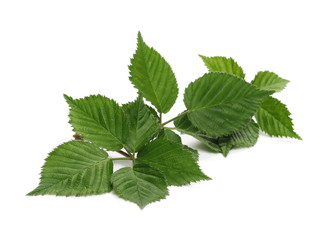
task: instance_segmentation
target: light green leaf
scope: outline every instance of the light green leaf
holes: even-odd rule
[[[40,183],[38,187],[27,195],[45,195],[47,194],[61,196],[80,196],[98,194],[110,192],[112,188],[110,181],[113,170],[113,164],[105,151],[100,149],[92,143],[80,141],[71,141],[62,144],[52,151],[47,158],[42,170]]]
[[[289,137],[299,139],[301,140],[301,137],[294,131],[293,126],[292,120],[290,117],[290,113],[285,104],[281,103],[278,99],[271,97],[267,97],[262,103],[258,111],[255,116],[260,127],[266,133],[271,136],[284,137]]]
[[[272,72],[266,71],[260,71],[262,72],[258,72],[251,84],[255,85],[258,88],[264,90],[271,90],[277,92],[278,92],[284,89],[288,83],[289,81],[279,77],[278,75]]]
[[[200,169],[197,163],[197,159],[194,159],[195,155],[181,144],[174,142],[162,139],[157,139],[147,145],[138,153],[137,162],[141,163],[145,163],[161,171],[164,175],[169,185],[174,185],[179,186],[202,180],[209,180],[210,178],[205,175]]]
[[[238,65],[236,61],[235,62],[232,58],[220,57],[221,56],[213,57],[207,57],[200,55],[199,55],[209,70],[209,71],[214,72],[219,72],[228,73],[240,78],[243,79],[245,78],[245,73],[244,73],[242,68]]]
[[[121,149],[128,133],[128,124],[124,113],[117,103],[115,101],[100,95],[93,95],[80,99],[74,99],[64,94],[65,98],[70,107],[70,122],[75,132],[81,135],[84,139],[92,142],[108,150],[116,151]]]
[[[138,33],[138,39],[137,48],[136,52],[131,60],[131,65],[129,66],[130,74],[130,80],[133,84],[141,93],[143,97],[144,97],[154,105],[160,113],[167,113],[175,103],[178,93],[178,89],[176,79],[174,74],[170,66],[162,56],[155,50],[146,45],[140,33]]]
[[[194,126],[192,124],[188,119],[187,115],[183,115],[183,116],[179,118],[174,122],[176,129],[182,132],[192,136],[200,141],[214,151],[222,153],[225,157],[233,147],[250,147],[255,145],[259,136],[259,132],[258,125],[252,120],[242,129],[238,131],[234,131],[232,134],[225,136],[219,137],[215,137],[209,136],[204,133]]]
[[[177,134],[171,130],[165,128],[161,130],[158,137],[159,139],[163,139],[178,143],[182,143],[181,137]]]
[[[189,119],[193,125],[210,136],[222,136],[230,134],[234,131],[242,129],[251,119],[257,110],[263,98],[273,93],[273,92],[259,90],[250,84],[232,75],[224,73],[213,72],[207,74],[193,82],[186,88],[184,96],[184,102],[187,109]]]
[[[123,105],[123,109],[125,113],[128,120],[129,125],[128,130],[128,134],[125,145],[128,151],[132,153],[138,152],[144,145],[152,139],[159,130],[159,124],[158,120],[152,113],[148,106],[144,104],[143,100],[140,96],[136,101]]]
[[[160,171],[150,167],[149,165],[143,164],[135,164],[133,168],[129,167],[122,168],[117,171],[113,174],[111,179],[113,186],[114,190],[118,196],[126,200],[136,203],[140,208],[144,208],[148,204],[152,202],[158,201],[165,198],[168,194],[168,190],[166,181],[163,175]]]

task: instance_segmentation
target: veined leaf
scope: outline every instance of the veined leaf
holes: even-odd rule
[[[74,99],[64,94],[65,98],[70,107],[70,122],[75,132],[79,134],[85,139],[94,143],[101,147],[111,150],[116,151],[121,149],[128,133],[128,124],[124,113],[117,103],[115,101],[100,95],[93,95],[80,99]]]
[[[271,136],[284,137],[289,137],[299,139],[301,140],[301,137],[294,131],[293,126],[292,120],[290,117],[290,113],[285,104],[281,103],[278,99],[271,97],[267,97],[262,103],[258,111],[255,116],[260,127],[266,133]]]
[[[159,124],[158,120],[152,113],[148,106],[144,104],[143,100],[140,96],[136,101],[123,105],[123,109],[126,115],[127,119],[129,123],[128,134],[125,145],[128,151],[132,153],[138,152],[146,143],[150,141],[159,130]]]
[[[177,130],[181,132],[192,136],[203,143],[211,149],[216,152],[221,152],[221,148],[220,148],[219,144],[216,143],[216,137],[207,136],[204,132],[200,130],[191,123],[187,116],[188,115],[183,115],[174,121],[174,124]]]
[[[258,125],[252,120],[242,129],[238,131],[235,131],[231,134],[226,136],[216,137],[209,136],[204,133],[194,126],[192,124],[188,119],[187,115],[183,115],[183,116],[179,118],[174,122],[176,129],[182,132],[192,136],[200,141],[214,151],[222,153],[225,157],[233,147],[250,147],[255,145],[259,136],[259,132]]]
[[[259,90],[255,87],[241,79],[229,74],[223,73],[213,72],[207,74],[193,82],[186,88],[184,96],[184,102],[188,112],[188,117],[193,125],[210,136],[221,136],[228,135],[235,131],[242,129],[251,119],[257,110],[263,98],[269,95],[273,92]]]
[[[159,139],[163,139],[178,143],[182,143],[181,137],[177,134],[171,130],[165,128],[161,130],[158,137]]]
[[[168,195],[168,190],[166,181],[163,175],[160,171],[150,167],[149,165],[143,164],[135,164],[133,168],[129,167],[122,168],[117,171],[113,174],[111,179],[113,186],[114,190],[117,194],[117,195],[126,200],[136,203],[139,207],[143,208],[149,203],[163,199]]]
[[[186,149],[184,145],[174,142],[162,139],[157,139],[145,146],[138,154],[136,161],[140,163],[145,163],[161,171],[164,175],[169,185],[174,185],[179,186],[202,180],[209,180],[210,178],[203,173],[200,169],[196,161],[194,153]]]
[[[243,79],[245,78],[245,73],[244,73],[242,68],[238,65],[236,61],[235,62],[232,58],[220,57],[221,56],[213,57],[207,57],[200,55],[199,55],[211,73],[212,72],[217,72],[228,73],[240,78]]]
[[[227,156],[232,148],[233,148],[233,145],[229,142],[225,142],[227,143],[221,144],[220,148],[221,146],[221,152],[222,150],[221,154],[222,153],[224,157],[228,157]]]
[[[155,106],[160,113],[167,113],[175,103],[178,93],[178,89],[176,79],[174,74],[170,66],[162,56],[155,50],[146,45],[140,33],[138,33],[138,39],[137,48],[136,52],[131,60],[131,65],[129,66],[130,74],[130,80],[137,89],[141,92],[143,96]]]
[[[259,135],[259,129],[258,124],[251,120],[244,128],[238,131],[236,131],[231,134],[230,143],[235,147],[251,147],[255,145],[258,139]]]
[[[80,141],[70,141],[59,146],[50,153],[43,167],[41,175],[41,180],[39,186],[27,195],[45,195],[47,194],[61,196],[80,196],[107,193],[111,191],[111,186],[110,181],[113,170],[113,165],[112,160],[109,159],[107,153],[92,143]]]
[[[177,143],[182,144],[182,140],[180,136],[173,131],[169,129],[163,128],[158,137],[158,139],[162,139],[170,141]],[[199,156],[198,151],[189,147],[185,145],[182,145],[184,149],[192,153],[194,161],[198,161]]]
[[[277,92],[278,92],[284,89],[288,83],[289,81],[279,77],[278,75],[272,72],[266,71],[260,71],[262,72],[258,72],[254,79],[251,83],[257,87],[258,88],[264,90],[271,90]]]

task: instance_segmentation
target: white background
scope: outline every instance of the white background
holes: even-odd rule
[[[326,25],[327,19],[325,1],[312,0],[308,1],[231,1],[139,1],[58,1],[29,1],[1,0],[0,5],[0,132],[1,136],[0,177],[0,239],[98,239],[229,239],[327,240],[327,228],[326,87],[326,62],[327,48]],[[184,143],[200,149],[200,168],[214,180],[193,184],[186,187],[170,187],[170,196],[165,200],[149,205],[142,211],[136,205],[120,199],[111,193],[100,196],[70,198],[49,196],[29,197],[24,195],[37,186],[40,169],[48,152],[61,143],[71,139],[72,132],[68,122],[68,108],[62,95],[66,93],[76,98],[99,93],[115,99],[121,104],[136,98],[136,91],[129,82],[127,66],[136,46],[137,30],[142,32],[145,41],[159,51],[171,65],[179,83],[180,95],[170,114],[163,116],[166,121],[183,110],[182,94],[189,83],[207,71],[197,54],[234,57],[247,73],[246,80],[251,81],[257,71],[270,70],[291,81],[285,90],[275,96],[288,105],[294,119],[295,129],[304,140],[270,138],[262,134],[256,147],[234,151],[226,158],[219,154],[210,153],[194,139],[183,136]]]

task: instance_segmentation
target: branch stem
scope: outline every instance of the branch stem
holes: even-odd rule
[[[132,156],[127,153],[121,150],[120,150],[116,152],[130,159],[131,157]]]
[[[109,158],[112,160],[133,160],[130,158]]]
[[[161,124],[161,126],[164,126],[169,123],[175,120],[188,113],[190,112],[188,111],[186,111],[173,118]]]
[[[164,127],[165,129],[176,130],[176,128],[174,127]]]

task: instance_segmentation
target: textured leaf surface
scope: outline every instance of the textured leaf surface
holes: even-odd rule
[[[113,171],[113,164],[105,151],[100,149],[92,143],[80,141],[70,141],[59,146],[50,153],[43,167],[41,175],[41,180],[39,186],[27,195],[43,195],[47,194],[61,196],[80,196],[106,193],[111,191],[110,179]]]
[[[163,172],[166,178],[169,185],[175,185],[177,186],[184,185],[201,180],[209,180],[210,178],[205,175],[200,169],[196,161],[194,153],[190,151],[181,144],[174,142],[162,139],[157,139],[150,143],[143,148],[138,154],[137,161],[141,163],[145,163]]]
[[[207,135],[216,136],[221,136],[230,134],[245,127],[257,110],[263,98],[271,94],[272,92],[259,90],[255,87],[241,79],[229,74],[215,72],[206,74],[192,83],[185,89],[184,100],[185,105],[188,110],[188,117],[194,126],[205,132]]]
[[[251,147],[256,143],[259,136],[259,132],[258,125],[252,120],[242,129],[238,131],[235,131],[231,134],[226,136],[218,137],[207,136],[206,134],[191,124],[186,114],[175,121],[174,123],[177,129],[182,132],[192,136],[200,141],[214,151],[222,153],[225,157],[233,147]]]
[[[158,138],[167,140],[172,141],[178,143],[182,143],[181,137],[177,134],[171,130],[164,128],[166,129],[162,129],[159,134]]]
[[[251,83],[257,87],[258,88],[264,90],[270,90],[278,92],[284,89],[289,81],[279,77],[278,75],[272,72],[266,71],[260,71],[262,72],[258,72],[254,79]]]
[[[230,143],[235,147],[250,147],[255,145],[258,139],[259,135],[259,129],[258,124],[251,120],[244,128],[238,131],[233,132],[231,135]]]
[[[162,129],[158,137],[158,139],[163,139],[174,142],[181,144],[182,144],[182,140],[180,136],[173,131],[169,129]],[[185,145],[183,145],[183,148],[186,150],[191,152],[195,161],[198,161],[199,156],[198,151],[189,147]]]
[[[302,138],[294,131],[293,126],[292,120],[290,117],[290,113],[285,104],[281,103],[278,99],[271,97],[267,97],[262,103],[257,113],[256,114],[256,118],[259,125],[262,130],[271,136],[284,137],[289,137],[298,139]]]
[[[244,73],[242,68],[238,65],[236,61],[235,62],[232,58],[220,57],[221,56],[213,57],[207,57],[200,55],[200,56],[207,67],[211,72],[219,72],[228,73],[236,76],[242,79],[246,78],[245,77],[245,73]]]
[[[112,182],[114,190],[117,194],[119,196],[124,199],[135,203],[143,208],[149,203],[163,199],[168,195],[167,183],[162,173],[158,170],[152,168],[148,165],[144,164],[135,164],[133,168],[129,167],[122,168],[115,172],[112,176]]]
[[[128,133],[126,140],[126,147],[129,152],[134,153],[139,151],[141,147],[142,147],[148,142],[152,139],[159,129],[159,124],[158,120],[152,113],[148,106],[144,104],[143,100],[139,97],[136,101],[123,105],[123,109],[126,115],[129,124]]]
[[[178,93],[178,89],[176,79],[174,74],[170,66],[166,61],[157,51],[152,48],[148,47],[144,41],[140,33],[139,32],[138,37],[137,49],[136,52],[131,60],[131,65],[129,66],[130,72],[130,80],[137,89],[141,92],[143,96],[155,106],[159,112],[163,113],[167,113],[175,103]]]
[[[85,139],[94,143],[101,147],[114,151],[119,150],[123,147],[128,131],[128,124],[125,115],[120,107],[115,101],[100,95],[93,95],[80,99],[74,99],[66,95],[65,98],[71,108],[69,116],[71,125],[72,125],[75,132],[79,134]]]
[[[206,145],[211,149],[216,152],[221,152],[221,147],[217,144],[216,143],[216,139],[218,138],[207,136],[204,132],[200,130],[191,123],[186,114],[174,121],[174,124],[177,130],[181,132],[192,136]]]

